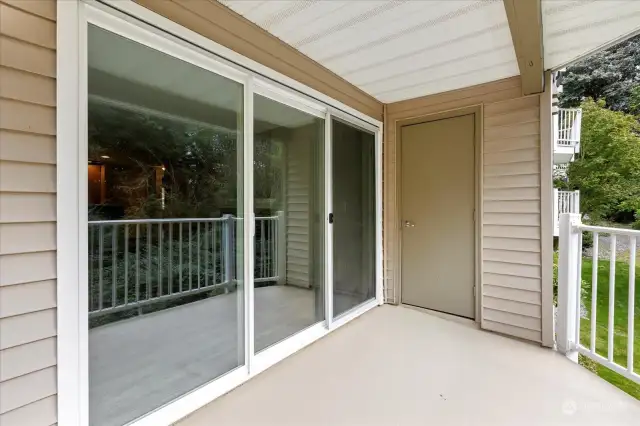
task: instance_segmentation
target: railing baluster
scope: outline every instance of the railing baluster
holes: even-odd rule
[[[88,258],[89,262],[89,297],[89,311],[92,311],[93,309],[95,298],[95,285],[94,268],[95,238],[95,227],[91,227],[89,224],[89,254]]]
[[[163,234],[162,223],[158,223],[158,287],[157,291],[158,297],[162,296],[162,286],[163,288],[162,279],[162,272],[163,266],[162,259],[163,249],[162,251],[163,238]]]
[[[136,255],[136,263],[135,270],[136,274],[135,285],[135,298],[136,302],[140,302],[140,225],[136,223],[136,241],[135,245]]]
[[[575,330],[574,341],[576,345],[580,345],[580,333],[581,311],[581,305],[582,265],[583,236],[583,232],[579,232],[578,241],[578,273],[576,279],[576,312],[576,323]]]
[[[597,296],[598,274],[599,246],[599,232],[593,232],[592,263],[592,291],[590,327],[590,349],[592,353],[596,354],[597,311]]]
[[[265,276],[265,222],[264,220],[260,220],[260,235],[261,233],[260,242],[260,248],[261,246],[260,254],[261,262],[260,269],[261,273],[260,277],[264,278]]]
[[[628,326],[627,334],[628,338],[627,345],[627,370],[632,374],[634,370],[634,331],[635,323],[634,325],[635,295],[635,275],[636,253],[636,248],[637,238],[634,236],[629,236],[630,244],[629,278],[628,303]]]
[[[192,290],[192,229],[191,222],[188,222],[188,239],[189,237],[188,246],[189,268],[189,290]]]
[[[181,221],[179,224],[179,292],[182,292],[183,286],[182,281],[183,283],[183,278],[182,274],[183,268],[183,225]]]
[[[152,291],[151,286],[151,267],[152,269],[151,252],[152,248],[151,241],[151,223],[147,223],[147,272],[146,276],[147,280],[147,299],[151,298]]]
[[[173,223],[169,221],[169,258],[168,256],[169,261],[167,278],[168,286],[168,293],[170,296],[173,292],[173,288],[172,290],[173,284],[172,280],[173,278],[173,256],[174,258],[173,249]]]
[[[98,266],[99,270],[99,281],[98,288],[99,292],[98,297],[98,310],[103,310],[103,276],[104,254],[104,229],[103,225],[99,225],[99,247],[98,251],[99,257],[98,256],[99,262]]]
[[[218,262],[217,255],[217,232],[218,222],[213,222],[213,284],[217,284],[218,283],[217,278]]]
[[[114,224],[112,227],[112,248],[111,246],[112,252],[112,307],[116,307],[117,289],[117,258],[118,260],[117,251],[117,234],[118,226]]]
[[[208,268],[209,260],[209,236],[208,223],[206,220],[204,223],[204,250],[203,250],[205,269],[205,279],[204,286],[207,287],[208,285],[208,274],[209,266]]]
[[[129,272],[128,265],[129,243],[129,225],[125,223],[124,230],[124,304],[127,305],[128,303],[128,278]]]
[[[197,288],[200,288],[200,284],[201,258],[200,234],[200,222],[196,222],[197,242]]]
[[[610,244],[610,263],[609,286],[609,301],[608,324],[608,358],[609,362],[613,362],[614,346],[614,320],[615,298],[615,286],[616,240],[616,234],[610,234],[611,241]]]

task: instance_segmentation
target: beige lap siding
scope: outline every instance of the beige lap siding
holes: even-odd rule
[[[388,104],[385,125],[384,163],[384,204],[385,300],[398,304],[398,290],[400,283],[400,264],[396,188],[396,121],[483,104],[483,136],[482,181],[483,208],[480,217],[482,221],[481,284],[481,311],[479,315],[483,328],[538,342],[541,342],[541,262],[540,117],[540,96],[522,97],[519,76],[494,82],[421,98]]]
[[[56,223],[56,141],[55,137],[56,67],[56,0],[0,0],[0,425],[5,426],[49,426],[56,423]]]
[[[540,96],[532,96],[485,104],[484,109],[483,202],[483,254],[482,301],[482,324],[484,328],[535,341],[541,341],[541,270],[540,235],[541,231],[540,150]]]

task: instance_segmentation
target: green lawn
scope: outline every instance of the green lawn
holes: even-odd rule
[[[627,340],[629,277],[629,266],[627,261],[616,262],[614,320],[615,329],[614,338],[614,361],[621,366],[627,367]],[[607,358],[609,287],[609,275],[610,261],[599,260],[597,273],[598,279],[597,287],[596,332],[596,352]],[[588,319],[581,318],[580,323],[581,344],[588,348],[590,344],[592,271],[593,263],[591,259],[583,258],[582,273],[584,291],[583,296],[583,301],[588,312]],[[595,370],[598,375],[636,398],[640,400],[640,385],[635,383],[604,367],[599,364],[587,363]],[[634,368],[636,372],[640,372],[640,287],[638,283],[640,279],[640,266],[637,266],[635,277],[635,296],[634,361]]]

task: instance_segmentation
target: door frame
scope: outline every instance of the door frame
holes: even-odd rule
[[[397,251],[397,275],[398,279],[397,290],[397,304],[414,307],[413,305],[405,305],[402,301],[402,249],[403,243],[402,220],[403,216],[402,207],[402,127],[469,115],[474,115],[474,155],[475,159],[474,184],[475,189],[474,198],[474,252],[474,291],[475,301],[473,321],[479,325],[480,319],[482,292],[481,280],[482,274],[482,246],[483,198],[482,194],[483,180],[483,104],[472,106],[450,110],[399,120],[395,121],[396,143],[396,163],[395,172],[396,184],[395,188],[396,194],[396,201],[395,212],[398,235],[395,242]]]

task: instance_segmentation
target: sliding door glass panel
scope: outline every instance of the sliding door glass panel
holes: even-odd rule
[[[343,123],[337,120],[332,120],[332,181],[334,222],[332,226],[333,240],[333,313],[335,317],[375,297],[375,143],[374,135]]]
[[[324,168],[323,164],[324,130],[324,120],[259,95],[254,95],[254,175],[255,253],[254,260],[255,352],[260,351],[324,319],[323,275],[324,253],[323,213],[324,209]]]
[[[242,85],[92,25],[88,28],[88,207],[89,387],[90,423],[95,426],[122,425],[159,407],[244,363],[242,223],[243,219]]]

